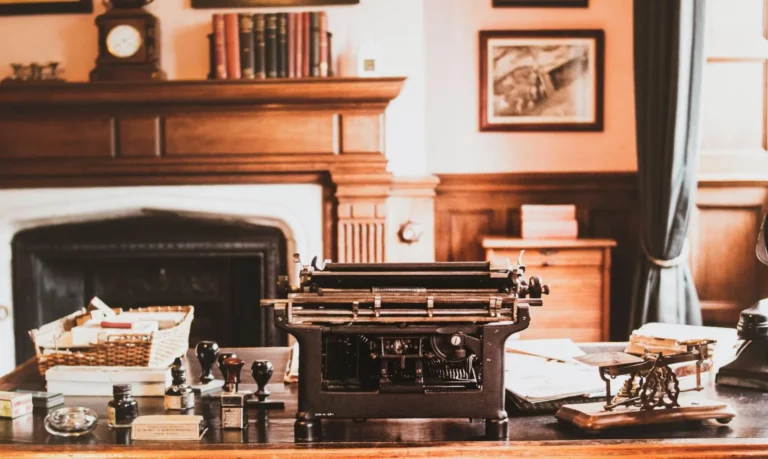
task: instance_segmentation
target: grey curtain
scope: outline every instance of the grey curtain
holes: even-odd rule
[[[704,22],[705,0],[634,0],[634,51],[637,151],[641,218],[641,251],[634,283],[629,330],[651,321],[687,324],[701,324],[700,306],[687,260],[688,249],[686,235],[695,198],[697,169],[700,97],[704,59]]]

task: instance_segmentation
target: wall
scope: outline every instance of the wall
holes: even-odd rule
[[[425,0],[426,68],[427,91],[426,95],[427,159],[429,171],[436,173],[459,173],[517,171],[636,171],[635,148],[632,43],[632,0],[590,0],[589,8],[491,8],[491,0]],[[606,38],[605,71],[605,132],[587,133],[494,133],[478,131],[479,30],[545,29],[549,28],[589,28],[604,29]]]
[[[356,74],[355,56],[361,43],[368,43],[378,50],[382,75],[407,76],[407,81],[400,96],[390,106],[387,113],[386,142],[391,171],[398,176],[421,175],[426,171],[424,123],[424,20],[422,0],[361,0],[360,5],[328,7],[330,29],[334,35],[333,46],[341,75],[348,76]],[[66,72],[65,78],[70,81],[87,81],[97,55],[97,31],[94,24],[95,16],[105,12],[101,0],[94,0],[95,12],[91,15],[60,15],[0,17],[0,70],[9,68],[11,62],[45,62],[53,60],[62,62]],[[204,79],[209,71],[207,36],[211,28],[211,14],[215,12],[237,12],[245,10],[199,10],[191,8],[191,0],[158,0],[146,8],[161,19],[162,63],[170,79]],[[261,8],[258,12],[269,12],[274,10]],[[299,11],[312,8],[295,8],[290,11]],[[0,79],[6,75],[1,70]]]

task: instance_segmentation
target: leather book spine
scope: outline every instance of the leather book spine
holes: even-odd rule
[[[294,23],[294,35],[295,53],[294,57],[295,75],[296,78],[304,78],[303,65],[303,50],[304,46],[303,33],[303,13],[296,13]]]
[[[319,12],[310,12],[310,76],[317,77],[320,75],[320,36],[319,29],[320,25]]]
[[[216,79],[227,79],[226,43],[225,32],[225,25],[224,16],[221,14],[213,14],[213,20],[215,56],[214,57],[216,69]]]
[[[328,68],[328,72],[327,76],[334,76],[335,74],[333,65],[332,50],[332,33],[327,31],[327,56]]]
[[[253,19],[251,14],[241,13],[239,16],[239,31],[240,53],[241,75],[243,79],[253,79],[255,71],[254,36]]]
[[[278,52],[277,39],[277,14],[267,14],[265,18],[265,40],[266,74],[267,78],[277,78],[277,56]]]
[[[215,36],[213,32],[207,35],[209,47],[209,72],[206,79],[216,79],[216,55]]]
[[[227,70],[228,79],[240,79],[241,74],[238,17],[238,13],[228,13],[224,15],[225,29],[226,54]]]
[[[255,55],[254,70],[254,76],[258,79],[264,79],[267,77],[266,66],[266,56],[265,33],[265,14],[253,14],[254,30],[254,51]]]
[[[329,73],[328,50],[329,50],[328,41],[328,21],[326,11],[320,11],[319,16],[319,77],[327,77]]]
[[[308,77],[311,75],[310,70],[310,12],[303,12],[301,22],[302,20],[302,73],[303,77]]]
[[[297,13],[288,13],[287,28],[287,78],[296,78],[296,21]]]
[[[285,78],[287,75],[287,60],[288,56],[287,37],[287,13],[279,13],[278,16],[277,43],[277,78]]]

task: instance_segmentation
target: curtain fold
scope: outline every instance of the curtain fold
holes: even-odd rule
[[[630,331],[645,323],[654,321],[670,323],[701,324],[701,310],[687,259],[688,249],[686,235],[694,203],[697,183],[700,97],[704,62],[704,24],[706,0],[634,0],[634,52],[637,152],[642,227],[640,231],[642,241],[634,284],[630,316]]]

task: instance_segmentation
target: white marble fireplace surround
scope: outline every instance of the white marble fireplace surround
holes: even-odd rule
[[[286,236],[289,273],[295,279],[295,265],[290,262],[293,253],[301,253],[304,259],[323,254],[322,237],[322,186],[309,184],[257,184],[251,185],[152,186],[140,187],[72,188],[0,190],[0,306],[7,307],[10,313],[5,320],[0,320],[0,376],[8,372],[15,366],[11,263],[11,240],[21,230],[54,224],[90,221],[138,215],[147,210],[176,212],[190,216],[219,219],[230,219],[279,228]]]

